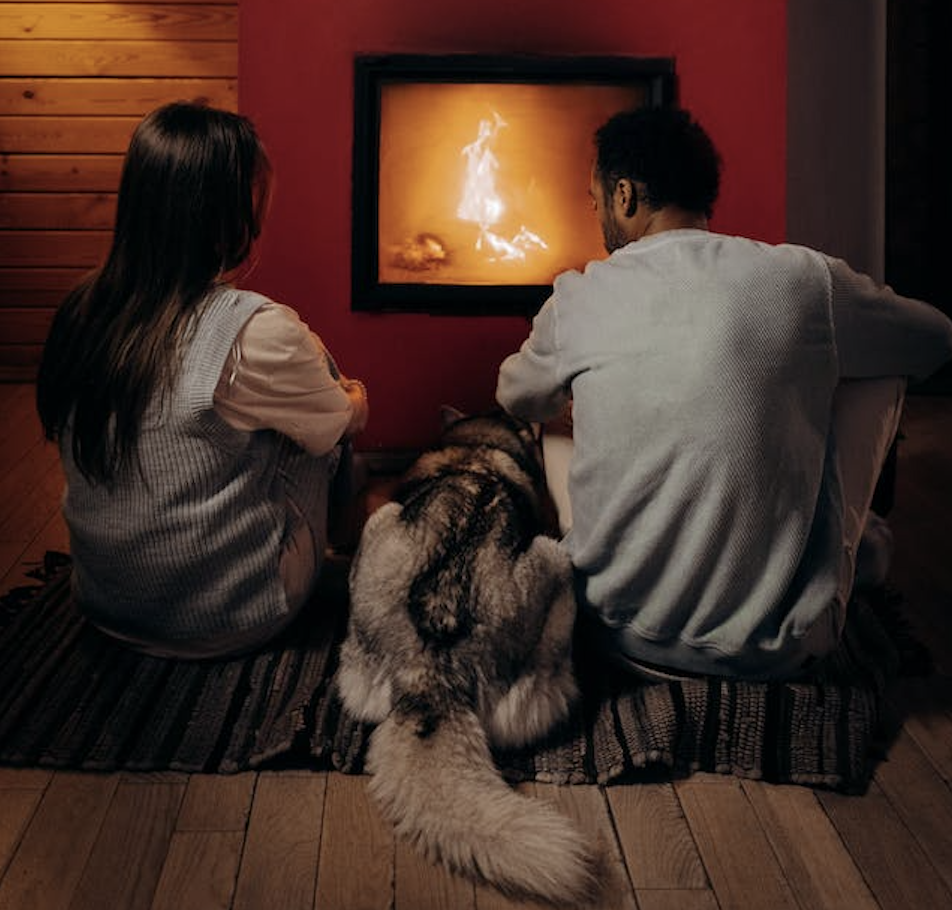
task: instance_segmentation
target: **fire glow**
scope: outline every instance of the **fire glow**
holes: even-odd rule
[[[638,105],[642,97],[636,88],[590,84],[559,86],[539,84],[395,83],[384,86],[381,106],[378,205],[378,280],[382,283],[473,285],[549,285],[557,273],[605,255],[602,238],[587,195],[595,129],[616,111]]]
[[[498,257],[504,260],[525,260],[527,250],[532,248],[547,249],[547,245],[541,237],[521,225],[517,234],[510,241],[489,229],[499,221],[505,211],[505,205],[496,188],[495,172],[500,166],[492,148],[494,136],[508,124],[495,110],[492,121],[485,119],[480,121],[477,138],[463,148],[462,153],[467,161],[464,189],[457,211],[458,219],[478,223],[480,232],[474,246],[480,251],[488,249],[490,262]]]

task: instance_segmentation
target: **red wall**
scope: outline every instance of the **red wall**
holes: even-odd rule
[[[529,328],[523,318],[437,317],[414,314],[357,314],[350,312],[350,182],[352,143],[352,59],[356,53],[411,52],[455,53],[624,54],[675,57],[680,104],[691,109],[712,135],[725,161],[723,188],[712,227],[776,242],[783,239],[785,219],[786,0],[652,0],[602,0],[598,5],[571,0],[481,0],[467,4],[439,0],[241,0],[239,94],[241,109],[255,121],[272,157],[277,177],[271,212],[261,244],[260,263],[247,284],[295,308],[327,344],[345,373],[363,379],[369,388],[371,420],[357,447],[367,450],[419,447],[435,439],[442,402],[472,411],[492,406],[498,363],[521,343]],[[587,188],[588,172],[578,174],[580,193]]]

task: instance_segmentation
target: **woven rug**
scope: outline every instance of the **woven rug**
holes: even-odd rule
[[[19,588],[0,600],[0,764],[68,769],[211,772],[225,773],[276,767],[311,767],[361,774],[370,727],[344,714],[333,685],[337,651],[346,621],[346,565],[329,568],[312,610],[280,640],[264,651],[241,659],[187,662],[141,656],[121,647],[95,630],[72,606],[69,584],[70,564],[67,556],[51,553],[32,573],[37,583]],[[700,770],[856,792],[866,789],[877,754],[882,696],[889,681],[899,672],[903,656],[896,644],[905,634],[897,622],[899,597],[882,594],[853,602],[841,649],[818,667],[810,682],[755,684],[716,679],[649,685],[605,673],[603,667],[580,656],[578,671],[584,700],[566,724],[535,748],[496,756],[507,780],[608,783],[688,774]]]

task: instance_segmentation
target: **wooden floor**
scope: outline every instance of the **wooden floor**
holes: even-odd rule
[[[939,910],[952,907],[952,556],[948,523],[952,507],[952,398],[915,397],[909,400],[900,452],[897,504],[891,517],[897,540],[894,581],[907,597],[916,631],[933,648],[937,675],[898,686],[890,706],[903,725],[866,796],[852,797],[705,774],[670,783],[610,787],[525,787],[570,812],[610,859],[613,872],[600,907],[651,910],[778,910],[794,908]],[[53,773],[45,770],[0,768],[0,910],[267,910],[391,908],[398,910],[496,910],[521,906],[435,870],[395,842],[366,798],[365,779],[332,773],[270,772],[226,776]],[[40,439],[30,386],[0,386],[0,592],[24,581],[23,564],[39,559],[46,549],[66,549],[66,535],[57,511],[62,480],[54,450]]]

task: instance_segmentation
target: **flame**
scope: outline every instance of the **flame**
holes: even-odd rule
[[[474,245],[477,250],[489,249],[491,262],[498,258],[504,261],[525,261],[527,251],[533,248],[548,249],[547,244],[540,236],[521,225],[518,233],[510,240],[491,230],[491,226],[499,222],[506,210],[505,204],[497,189],[495,174],[501,165],[492,148],[493,141],[500,130],[508,125],[499,112],[493,111],[493,120],[480,119],[476,139],[462,148],[461,155],[466,158],[466,173],[462,195],[457,208],[457,216],[460,220],[477,223],[480,230]]]

